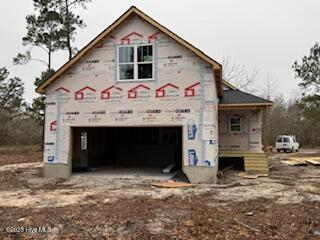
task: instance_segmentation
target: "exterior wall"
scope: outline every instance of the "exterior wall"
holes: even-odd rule
[[[192,53],[138,17],[134,17],[115,31],[112,36],[103,41],[84,58],[57,81],[48,87],[46,103],[45,140],[44,162],[48,164],[70,164],[71,158],[71,127],[76,126],[183,126],[183,166],[194,167],[207,167],[206,170],[212,169],[211,180],[215,173],[218,156],[218,117],[217,108],[218,100],[212,67],[205,63]],[[153,81],[135,82],[117,82],[117,45],[128,44],[154,43],[155,70]],[[156,91],[164,91],[164,97],[156,97]],[[129,92],[135,92],[136,98],[128,98]]]
[[[219,132],[219,150],[251,151],[256,152],[262,152],[262,114],[261,110],[220,110],[219,113],[219,122],[218,126]],[[233,116],[240,116],[242,120],[242,133],[231,133],[229,129],[229,119]]]

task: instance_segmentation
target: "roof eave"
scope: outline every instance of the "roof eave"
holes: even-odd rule
[[[274,104],[271,102],[268,102],[264,103],[227,103],[223,104],[219,103],[218,105],[218,109],[221,110],[241,109],[258,109],[271,107]]]

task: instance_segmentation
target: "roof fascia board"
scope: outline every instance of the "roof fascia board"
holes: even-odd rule
[[[218,110],[224,110],[241,109],[261,109],[270,107],[274,104],[270,103],[245,103],[243,104],[218,104]]]
[[[258,106],[256,105],[270,106],[274,104],[270,102],[271,103],[236,103],[232,104],[234,103],[228,104],[219,104],[219,106]]]
[[[232,90],[238,90],[238,88],[237,88],[233,85],[227,81],[226,80],[222,80],[223,85],[224,85],[231,89]]]

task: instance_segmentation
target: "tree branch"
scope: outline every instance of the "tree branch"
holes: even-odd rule
[[[45,61],[41,59],[33,58],[31,58],[30,61],[37,61],[46,65],[47,67],[48,65],[49,64]]]

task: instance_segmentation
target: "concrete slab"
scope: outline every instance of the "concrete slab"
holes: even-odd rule
[[[150,167],[142,166],[126,167],[114,166],[111,166],[107,167],[103,167],[93,168],[92,171],[77,173],[72,173],[73,176],[82,176],[95,177],[93,176],[115,179],[132,179],[153,180],[167,180],[171,178],[175,175],[176,172],[170,173],[163,173],[161,172],[162,168],[158,167]]]

